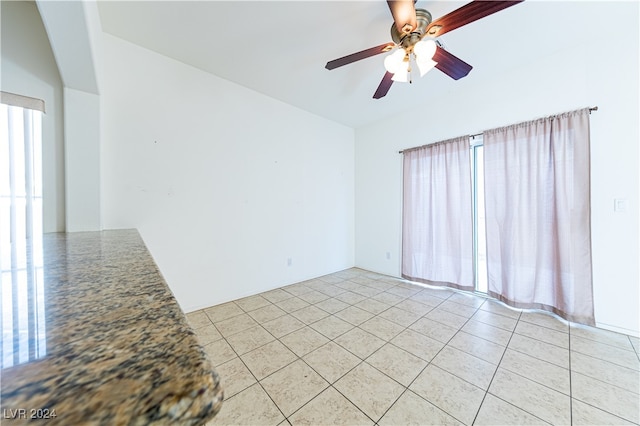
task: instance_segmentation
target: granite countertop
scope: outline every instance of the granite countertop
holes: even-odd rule
[[[49,424],[73,425],[82,424],[132,425],[153,424],[202,424],[219,412],[224,395],[218,377],[136,230],[123,230],[64,234],[45,234],[42,239],[15,245],[11,271],[6,271],[7,254],[3,252],[0,311],[2,332],[0,420],[4,424],[24,424],[38,418]]]

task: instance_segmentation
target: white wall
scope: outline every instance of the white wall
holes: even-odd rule
[[[105,228],[138,228],[182,308],[189,311],[354,266],[354,133],[351,129],[318,117],[158,54],[106,34],[103,40],[105,67],[101,84],[102,136],[102,215]]]
[[[41,19],[35,4],[31,2],[23,2],[1,1],[1,28],[2,36],[0,72],[1,76],[1,90],[41,99],[45,101],[46,112],[43,116],[42,123],[44,222],[44,232],[59,232],[65,230],[65,198],[63,119],[63,92],[61,78]]]
[[[102,34],[97,6],[96,2],[55,2],[40,0],[37,4],[60,74],[64,87],[64,111],[65,181],[65,228],[66,232],[87,231],[97,231],[101,229],[100,206],[100,123],[98,69],[101,65],[101,49],[100,42]]]
[[[607,26],[607,37],[585,37],[584,42],[569,50],[553,53],[544,60],[496,75],[491,82],[480,87],[467,84],[463,90],[449,92],[435,100],[431,99],[419,111],[356,130],[356,266],[396,276],[400,274],[399,252],[401,241],[401,179],[402,161],[399,149],[420,145],[583,107],[597,105],[599,110],[591,115],[591,149],[592,235],[595,311],[597,324],[602,327],[638,334],[640,305],[638,261],[640,257],[638,196],[639,192],[639,59],[638,2],[616,3],[618,19],[615,26]],[[398,136],[398,122],[409,123],[416,127],[414,134],[424,134],[422,139],[407,141]],[[628,211],[620,214],[613,211],[614,198],[628,199]],[[391,260],[386,259],[386,252],[391,252]]]
[[[101,186],[100,163],[100,95],[65,87],[64,92],[65,164],[66,192],[66,232],[95,231],[101,230],[100,190]]]
[[[606,38],[585,37],[584,42],[569,51],[555,52],[545,60],[497,75],[481,88],[459,81],[459,91],[449,91],[435,102],[426,102],[421,110],[355,132],[355,189],[353,131],[106,35],[109,53],[104,63],[94,56],[95,74],[105,73],[106,95],[101,101],[107,123],[102,130],[102,210],[105,227],[138,227],[181,303],[186,311],[351,266],[354,260],[359,267],[399,276],[401,180],[401,157],[396,150],[589,105],[598,105],[600,110],[592,115],[592,204],[594,283],[597,322],[600,326],[638,333],[639,289],[638,205],[640,189],[638,174],[638,6],[636,2],[616,3],[616,26],[608,26]],[[65,226],[65,208],[62,82],[38,11],[32,2],[2,2],[1,89],[46,100],[47,113],[43,120],[45,232],[62,231]],[[406,141],[398,137],[399,123],[414,122],[423,138]],[[627,213],[613,213],[613,198],[626,198],[630,204]]]

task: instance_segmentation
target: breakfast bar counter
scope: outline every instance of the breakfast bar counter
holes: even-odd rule
[[[88,424],[123,425],[163,424],[203,424],[217,413],[222,405],[223,393],[218,377],[204,353],[177,302],[158,270],[137,231],[133,230],[57,234],[46,234],[41,238],[26,240],[21,244],[2,244],[1,308],[2,334],[0,416],[2,424],[44,423],[65,425]]]

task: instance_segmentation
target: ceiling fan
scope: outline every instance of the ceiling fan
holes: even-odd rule
[[[443,34],[512,6],[525,0],[512,1],[475,0],[434,21],[428,11],[414,6],[415,0],[387,0],[394,22],[391,28],[391,36],[393,41],[342,57],[328,62],[325,67],[330,70],[373,56],[396,49],[384,59],[384,64],[387,71],[373,96],[374,100],[381,98],[387,94],[394,81],[399,82],[411,81],[412,62],[416,64],[421,76],[434,67],[456,80],[468,75],[472,66],[445,50],[437,38]]]

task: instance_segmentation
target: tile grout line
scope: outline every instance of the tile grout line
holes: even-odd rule
[[[250,313],[258,309],[269,306],[274,306],[282,309],[269,299],[262,297],[270,304],[253,310],[246,310],[233,301],[227,302],[225,303],[232,303],[244,313],[240,314],[234,315],[222,321],[244,314],[248,315],[256,324],[246,329],[233,334],[227,337],[230,337],[236,334],[241,333],[254,327],[259,326],[278,342],[291,351],[289,347],[281,341],[281,338],[285,337],[297,331],[308,327],[323,337],[328,339],[328,341],[309,352],[299,357],[296,353],[292,352],[296,357],[296,359],[288,363],[283,367],[271,373],[262,380],[265,379],[278,371],[280,371],[298,360],[302,360],[305,365],[321,377],[329,385],[300,407],[295,410],[289,417],[285,416],[284,413],[271,397],[263,386],[261,382],[249,368],[233,346],[230,345],[227,339],[220,331],[216,325],[205,311],[208,308],[203,308],[202,310],[206,317],[214,328],[221,336],[221,338],[217,340],[222,340],[230,347],[237,358],[239,358],[245,368],[251,375],[257,383],[259,383],[262,389],[268,396],[271,401],[278,409],[285,419],[285,421],[290,423],[289,418],[308,404],[313,401],[322,393],[331,387],[346,399],[358,409],[358,411],[362,413],[376,424],[381,420],[406,392],[411,390],[410,387],[423,372],[427,368],[431,365],[438,367],[432,361],[443,351],[445,347],[448,347],[453,339],[461,332],[482,340],[495,344],[497,343],[480,336],[476,336],[475,334],[462,330],[480,310],[487,313],[496,315],[503,316],[501,313],[485,310],[481,308],[491,299],[487,299],[476,308],[471,316],[468,317],[460,327],[456,327],[455,333],[447,341],[426,364],[415,377],[411,381],[408,386],[404,386],[395,379],[371,364],[367,363],[367,365],[371,367],[385,376],[404,387],[404,389],[385,411],[377,422],[363,412],[361,408],[355,404],[339,391],[334,385],[336,383],[352,371],[363,363],[367,362],[366,360],[381,349],[385,345],[389,344],[406,352],[403,348],[397,346],[393,343],[391,341],[401,333],[410,330],[430,338],[430,337],[410,328],[413,325],[417,322],[426,317],[426,315],[438,308],[446,301],[450,299],[452,295],[459,293],[454,291],[445,298],[439,301],[439,302],[436,306],[427,305],[416,299],[411,299],[416,295],[420,293],[425,289],[430,289],[426,287],[409,296],[401,295],[403,292],[399,291],[399,294],[387,291],[396,287],[404,288],[403,286],[397,285],[391,286],[372,295],[365,295],[351,289],[345,289],[336,284],[343,283],[347,281],[352,282],[358,285],[376,290],[380,290],[380,287],[370,286],[365,283],[361,283],[350,280],[355,277],[350,277],[348,278],[343,278],[339,281],[330,280],[331,282],[322,281],[325,285],[335,287],[358,295],[359,296],[364,297],[364,299],[355,303],[349,303],[345,302],[348,306],[341,310],[334,313],[326,311],[315,305],[317,305],[325,300],[334,299],[341,301],[336,297],[322,292],[311,287],[308,287],[303,284],[301,285],[310,291],[307,292],[315,291],[323,294],[327,298],[315,303],[311,303],[294,294],[287,292],[292,298],[297,298],[307,303],[307,306],[313,306],[328,314],[327,316],[309,323],[302,321],[303,325],[301,328],[292,331],[278,338],[263,326],[263,322],[257,321]],[[336,343],[335,340],[352,330],[356,328],[364,332],[371,334],[377,338],[381,338],[376,335],[369,332],[361,328],[361,325],[379,316],[393,307],[397,307],[397,305],[408,300],[410,300],[414,302],[419,303],[430,309],[423,314],[413,322],[406,326],[397,323],[391,320],[391,323],[402,326],[402,330],[394,335],[390,339],[384,338],[380,339],[383,341],[383,345],[375,350],[364,359],[362,359],[358,356],[354,354],[349,350]],[[302,358],[330,342],[333,342],[338,345],[347,352],[357,357],[359,361],[357,364],[331,383],[330,383]],[[351,307],[356,307],[367,312],[373,316],[357,325],[355,325],[347,321],[352,328],[348,331],[339,335],[332,339],[316,330],[312,327],[312,325],[326,318],[334,317],[343,321],[343,319],[335,315],[335,314]],[[520,311],[516,321],[516,325],[510,332],[509,338],[504,347],[502,354],[482,399],[474,418],[473,423],[477,420],[480,410],[485,402],[487,394],[497,374],[498,369],[500,369],[510,343],[515,334],[546,344],[565,349],[565,348],[549,342],[545,340],[541,340],[536,337],[532,337],[525,335],[516,332],[516,328],[520,322],[539,327],[556,332],[558,332],[558,330],[543,323],[531,322],[527,319],[523,318],[523,311]],[[389,306],[384,310],[376,313],[355,305],[370,300],[374,300],[385,305],[389,305],[388,302],[382,302],[373,298],[383,293],[387,293],[401,298],[401,300]],[[569,406],[570,412],[570,421],[573,422],[573,385],[572,377],[573,373],[572,366],[573,354],[571,341],[572,337],[571,328],[571,322],[568,326],[569,356],[569,396],[570,402]],[[622,347],[598,340],[587,337],[580,337],[589,341],[619,349],[624,349]],[[640,359],[640,354],[637,348],[633,344],[631,337],[627,335],[627,339],[632,346],[631,351],[635,352],[636,357]],[[297,319],[292,313],[305,308],[303,307],[291,312],[286,311],[281,315],[265,322],[271,321],[284,316],[289,315],[296,319]],[[592,405],[586,402],[580,401],[583,403],[605,412],[617,418],[623,419],[623,418],[606,410]],[[580,352],[578,352],[582,355],[604,362],[611,363],[609,360],[598,357]],[[524,352],[520,351],[510,348],[515,351],[537,359],[543,362],[555,365],[555,364]],[[554,388],[531,379],[527,379],[544,387],[548,388],[557,392]],[[603,383],[609,385],[617,387],[617,386],[594,377],[586,376],[592,379]],[[478,357],[472,353],[465,351],[467,350],[458,349],[464,353],[475,357],[481,360],[485,359]],[[508,404],[516,407],[528,413],[528,411],[520,407],[514,405],[500,398],[499,399]],[[414,314],[417,313],[403,307],[401,308],[396,308]],[[618,367],[631,369],[631,368],[616,363],[612,363]],[[473,306],[458,302],[455,300],[450,300],[450,302],[468,306]],[[264,346],[272,342],[272,341],[269,342],[252,349],[252,351]],[[419,395],[418,396],[423,400],[435,406],[436,405]],[[481,323],[491,327],[495,327],[494,325],[480,321]],[[245,388],[236,393],[236,395],[242,392],[252,386],[252,385]],[[517,372],[513,372],[513,373],[526,379],[528,377],[523,376]],[[460,315],[443,308],[442,310],[453,314]],[[378,281],[376,278],[371,278],[371,282]],[[440,321],[429,319],[442,325]],[[445,411],[440,409],[443,412],[450,416],[452,415]],[[386,317],[379,317],[388,321],[389,321]],[[539,418],[539,417],[529,412],[534,417]],[[286,292],[283,288],[276,288],[281,290]],[[479,296],[473,294],[470,296],[479,297]],[[508,316],[504,315],[505,318],[511,318]],[[496,328],[506,331],[500,327]],[[443,343],[436,339],[435,339],[439,343]],[[492,396],[498,398],[493,393]],[[433,296],[439,299],[441,297]],[[461,378],[460,379],[466,382],[468,382]],[[450,326],[448,323],[444,325]],[[215,343],[215,341],[207,344]],[[625,388],[621,388],[622,390],[626,390]],[[512,371],[508,369],[506,370],[512,372]],[[458,377],[455,373],[454,376]],[[301,293],[302,295],[307,293]]]
[[[636,357],[637,355],[639,362],[640,360],[640,355],[639,348],[634,345],[632,338],[632,336],[628,335],[627,336],[629,342],[636,353]]]
[[[551,390],[565,395],[569,397],[570,403],[569,410],[570,424],[572,424],[572,405],[571,382],[571,365],[569,362],[569,368],[565,368],[557,365],[545,360],[543,360],[535,356],[520,351],[516,349],[511,348],[507,347],[505,350],[505,355],[508,348],[516,352],[529,356],[538,360],[567,370],[569,375],[570,386],[568,395],[534,379],[524,376],[520,373],[508,369],[506,370],[510,372],[527,380],[529,380],[539,385]],[[521,320],[521,318],[519,317],[512,333],[512,337],[516,334],[547,344],[558,347],[558,348],[565,349],[560,346],[553,344],[534,338],[528,336],[522,335],[516,332],[517,325]],[[491,394],[493,396],[503,401],[520,409],[537,418],[541,418],[533,413],[521,407],[516,406],[508,401],[505,400],[495,395]],[[523,319],[522,321],[528,324],[533,324]],[[570,357],[570,345],[567,349],[569,352],[569,359]],[[504,353],[501,359],[500,364],[502,363],[502,358],[504,358]],[[568,336],[568,340],[570,340],[570,336],[568,331]],[[540,419],[545,422],[548,423],[545,419]],[[546,328],[552,330],[551,328],[545,327]],[[500,365],[497,367],[500,368]],[[493,377],[492,380],[493,383]]]
[[[568,332],[568,339],[569,361],[568,359],[569,365],[569,412],[570,424],[573,424],[573,374],[572,365],[571,360],[572,362],[571,339],[571,327],[569,323]]]
[[[406,300],[408,300],[413,296],[409,296],[409,297],[404,298],[400,301],[399,301],[395,304],[390,306],[386,309],[378,314],[374,314],[372,313],[374,316],[368,320],[367,320],[363,322],[358,325],[355,325],[341,318],[336,316],[336,318],[343,320],[354,327],[350,330],[334,338],[329,340],[330,341],[326,343],[333,342],[338,345],[343,349],[357,358],[359,361],[356,365],[347,371],[332,383],[329,383],[329,387],[331,387],[335,390],[354,406],[375,424],[377,425],[378,423],[384,416],[395,404],[405,393],[409,388],[407,385],[406,387],[401,383],[400,383],[395,379],[387,375],[385,372],[381,371],[374,366],[368,363],[366,363],[366,359],[362,359],[357,355],[352,352],[347,348],[344,347],[334,340],[343,335],[356,328],[364,332],[371,334],[375,337],[380,339],[380,337],[377,336],[359,327],[371,319],[376,317],[380,315],[381,313],[386,311],[390,309],[400,303]],[[364,363],[365,363],[369,366],[395,382],[397,383],[404,388],[403,392],[396,398],[380,417],[379,419],[375,420],[373,419],[358,406],[339,390],[333,385],[336,383],[344,377],[354,370],[359,366],[363,364]],[[417,319],[408,326],[403,326],[392,321],[389,321],[394,324],[399,325],[402,327],[404,327],[402,331],[397,334],[396,335],[396,336],[404,331],[408,330],[410,326],[424,317],[424,315]],[[391,343],[390,338],[389,340],[381,339],[384,341],[383,345],[372,353],[367,358],[374,354],[387,344],[390,344],[394,346],[396,346]],[[303,359],[302,361],[321,377],[323,376],[318,373],[318,372]],[[421,371],[418,375],[431,363],[428,360],[427,364]],[[356,302],[356,304],[349,304],[349,307],[354,306],[357,304],[362,302],[361,300],[360,302]],[[306,403],[303,406],[307,404],[313,400],[317,395],[316,396]],[[437,306],[446,300],[447,299],[443,299]],[[336,314],[334,313],[330,313],[330,316],[334,316]],[[433,308],[429,310],[429,312],[434,309],[435,309],[435,307],[431,307]],[[451,415],[443,410],[441,411],[445,412],[447,415]],[[385,290],[377,294],[379,294],[387,291]],[[364,300],[372,299],[370,298],[374,296],[372,296]],[[311,327],[311,324],[306,325]],[[381,317],[385,320],[387,318]],[[296,412],[300,409],[303,407],[300,407]],[[414,378],[411,383],[416,379]],[[322,321],[320,320],[319,320],[315,322]],[[398,349],[405,350],[401,348],[400,348]],[[328,337],[323,335],[323,336],[328,338]],[[388,293],[391,294],[395,294],[393,293]],[[372,312],[366,311],[370,313]],[[456,417],[451,416],[454,418]],[[337,313],[341,311],[336,312]],[[314,351],[309,352],[310,353]],[[349,308],[344,308],[347,309]],[[400,309],[402,308],[397,308]]]
[[[228,342],[227,338],[223,335],[215,324],[211,319],[205,312],[205,314],[211,323],[221,336],[221,339],[217,340],[224,340],[225,342],[232,350],[236,355],[236,356],[243,364],[256,381],[257,382],[245,388],[235,394],[234,397],[255,384],[259,384],[260,386],[283,416],[286,421],[290,423],[289,421],[289,417],[286,416],[282,410],[267,391],[262,384],[261,379],[259,381],[253,372],[249,368],[233,346]],[[266,376],[262,380],[263,380],[280,371],[298,360],[300,360],[306,365],[320,377],[329,385],[321,391],[321,392],[314,396],[308,401],[291,414],[292,415],[303,407],[309,403],[328,388],[328,387],[332,387],[338,392],[342,395],[342,393],[337,389],[323,377],[300,356],[299,356],[293,352],[297,359],[293,361]],[[254,328],[259,326],[268,333],[276,340],[286,348],[291,351],[291,349],[277,337],[275,336],[268,330],[263,327],[261,323],[257,322],[256,321],[256,325],[253,326],[246,329],[233,334],[229,336],[229,337],[243,332],[251,328]],[[280,337],[284,337],[306,327],[310,327],[313,330],[317,332],[324,337],[326,338],[328,337],[323,335],[316,330],[309,326],[314,323],[320,321],[325,318],[329,316],[333,316],[333,314],[327,312],[328,316],[309,324],[303,322],[304,326],[297,330],[295,330]],[[233,317],[245,314],[252,318],[255,322],[255,319],[248,313],[253,311],[247,311],[240,306],[234,303],[234,305],[238,306],[243,312],[243,314],[239,314],[225,319],[225,320],[233,318]],[[335,383],[351,371],[361,364],[365,362],[364,360],[360,359],[357,355],[353,354],[355,356],[361,361],[358,364],[344,374],[333,383]],[[376,422],[372,419],[365,413],[355,404],[345,396],[344,397],[366,416],[371,419],[375,424]],[[249,352],[260,348],[272,342],[274,342],[270,341],[253,349]],[[330,339],[326,344],[335,340],[336,339]],[[269,301],[270,304],[276,306],[274,303]],[[347,348],[342,348],[344,349],[351,353]],[[313,306],[316,304],[309,304],[309,306]],[[354,306],[354,304],[350,304],[349,306]],[[359,328],[358,326],[354,326],[354,328]],[[291,312],[286,313],[291,315]],[[297,310],[304,309],[305,308],[301,308]],[[293,297],[299,297],[294,295]],[[256,310],[261,308],[257,308]],[[376,316],[374,313],[374,317]],[[280,317],[274,318],[276,319]],[[339,317],[335,317],[339,319]],[[352,325],[354,324],[348,323]],[[315,350],[319,348],[313,349]],[[308,352],[310,353],[314,351]],[[361,330],[366,331],[367,330]]]
[[[468,318],[463,325],[458,328],[456,332],[438,351],[427,363],[405,388],[405,389],[395,401],[385,411],[379,420],[381,420],[384,416],[407,391],[410,391],[428,403],[439,409],[441,411],[451,417],[463,424],[465,422],[460,421],[457,417],[441,408],[437,406],[437,405],[418,394],[412,391],[411,391],[410,387],[425,370],[431,365],[457,377],[462,380],[468,383],[467,381],[459,377],[454,374],[449,372],[434,364],[432,362],[438,355],[449,343],[453,338],[471,318]],[[414,324],[421,319],[425,318],[425,314],[405,328],[406,329],[402,331],[406,331],[410,326]],[[432,311],[445,301],[449,299],[449,298],[441,300],[443,301],[431,309],[428,313]],[[432,321],[442,324],[443,323],[433,320]],[[443,342],[437,341],[441,344]],[[480,308],[478,307],[476,311]],[[390,341],[389,343],[393,345]],[[386,375],[383,371],[382,373]],[[396,379],[391,378],[394,380]],[[403,386],[405,385],[400,384]],[[471,384],[474,386],[476,385]],[[423,333],[418,333],[421,334]]]
[[[424,371],[428,366],[432,364],[432,360],[446,347],[448,343],[453,337],[453,335],[446,344],[445,342],[442,347],[427,363],[407,386],[404,385],[393,378],[389,376],[384,372],[379,370],[379,369],[372,365],[368,363],[366,364],[377,370],[378,371],[391,379],[398,383],[405,388],[403,391],[393,402],[385,411],[377,421],[373,422],[377,424],[386,414],[397,402],[407,391],[410,391],[410,387],[415,381]],[[404,328],[401,332],[397,334],[394,338],[401,333],[407,330],[416,331],[411,329],[410,330],[411,324],[412,325],[419,321],[420,319],[425,318],[425,315],[437,308],[439,306],[447,300],[448,300],[451,295],[450,296],[446,298],[441,300],[436,306],[431,307],[431,308],[428,312],[421,316],[417,319]],[[459,421],[456,417],[442,409],[426,399],[421,396],[417,394],[416,395],[428,403],[433,405],[444,413]],[[390,344],[402,350],[405,350],[395,345],[391,342],[392,339],[389,340],[384,343],[386,344]],[[380,348],[377,349],[377,350],[372,353],[369,357],[377,352]],[[412,296],[409,297],[404,299],[402,301],[406,300],[410,299]],[[366,362],[366,360],[362,360],[361,364],[362,363]],[[437,341],[441,344],[443,342]],[[418,333],[422,335],[423,334],[418,332]],[[401,303],[401,301],[397,303]],[[435,321],[433,322],[437,322],[439,321]],[[402,308],[397,308],[400,309]],[[459,328],[458,331],[460,330]],[[425,336],[428,337],[430,336]]]
[[[459,328],[458,326],[456,333],[454,333],[452,337],[445,343],[431,359],[431,360],[427,362],[427,364],[416,376],[406,388],[404,392],[400,395],[403,396],[406,391],[410,391],[410,387],[421,374],[431,365],[444,371],[450,374],[451,374],[459,379],[464,381],[472,385],[473,386],[478,387],[478,386],[470,382],[469,382],[465,379],[460,377],[453,373],[447,371],[435,364],[433,364],[433,360],[441,353],[444,348],[448,346],[451,341],[458,333],[462,332],[468,334],[470,334],[465,332],[462,329],[480,309],[483,304],[487,302],[485,301],[477,307],[472,315],[469,317],[467,319]],[[462,423],[465,423],[461,421],[457,418],[457,417],[450,413],[444,410],[425,398],[420,395],[416,394],[416,395],[430,404],[434,405],[434,406],[440,410],[458,421]],[[478,408],[478,411],[476,412],[476,416],[474,416],[474,421],[477,416],[488,391],[488,386],[482,401]],[[437,305],[430,310],[429,312],[433,311],[435,309],[451,297],[451,295],[447,298],[442,300],[442,302]],[[440,323],[442,322],[435,320],[431,320],[434,321],[444,325],[449,326],[451,325]],[[411,325],[423,318],[425,318],[425,314],[419,319],[415,321]],[[465,351],[461,351],[472,356],[476,356]],[[496,372],[499,365],[499,363],[496,367]],[[393,406],[393,404],[391,405],[387,411]],[[409,326],[404,330],[409,329],[410,326]],[[477,358],[482,360],[482,358],[475,357]],[[441,344],[443,342],[437,341]],[[489,343],[493,343],[495,342],[491,342]],[[505,350],[506,352],[506,348],[505,346]],[[479,336],[474,336],[477,337]],[[495,371],[494,374],[495,376]]]
[[[520,311],[513,330],[511,331],[511,335],[507,344],[494,373],[485,393],[482,400],[472,424],[474,424],[481,409],[485,401],[487,394],[490,394],[489,390],[498,371],[503,360],[510,343],[511,339],[515,333],[515,330],[519,321],[521,317],[522,311]],[[526,410],[522,407],[517,406],[491,393],[492,396],[499,399],[504,402],[535,417],[548,424],[550,423],[542,419],[538,416]]]
[[[245,362],[238,353],[233,347],[226,339],[227,338],[223,336],[222,340],[227,344],[236,355],[236,356],[244,366],[247,370],[253,377],[256,382],[239,391],[234,395],[230,399],[238,395],[251,387],[255,385],[259,385],[262,390],[267,396],[282,415],[285,420],[287,420],[287,417],[279,406],[275,402],[271,396],[266,390],[260,381],[246,364]]]
[[[304,325],[308,327],[317,332],[324,337],[328,339],[328,342],[324,343],[321,347],[331,342],[332,342],[338,345],[343,349],[358,359],[359,361],[355,366],[348,370],[334,381],[333,383],[329,382],[317,371],[301,357],[297,358],[303,361],[308,367],[324,380],[328,383],[328,387],[323,389],[318,395],[316,395],[296,410],[292,415],[299,411],[305,406],[313,401],[322,392],[326,391],[329,387],[333,389],[341,395],[359,411],[368,418],[375,424],[377,424],[377,421],[373,419],[366,413],[357,405],[352,401],[338,389],[333,385],[336,383],[352,371],[365,362],[365,361],[355,354],[354,354],[348,349],[342,346],[335,342],[335,338],[336,339],[352,330],[356,328],[368,333],[367,331],[362,329],[358,326],[363,324],[355,325],[339,317],[335,316],[335,314],[349,307],[355,306],[355,304],[349,304],[348,303],[348,307],[334,313],[329,313],[329,316],[334,316],[339,319],[353,326],[351,330],[341,334],[332,339],[314,329],[311,325],[316,323],[324,319],[324,318],[309,324]],[[305,356],[320,348],[317,348],[304,355]],[[386,309],[385,311],[389,309],[396,305],[393,305]],[[397,399],[390,405],[393,406],[397,400]],[[286,420],[289,421],[289,417],[285,417]],[[375,318],[378,314],[373,314]],[[368,298],[363,300],[370,299],[372,297],[368,297]],[[374,369],[376,367],[370,366]],[[390,342],[386,341],[385,344]],[[378,337],[375,334],[374,337]],[[359,303],[361,302],[356,302],[356,304]],[[395,381],[392,377],[391,379]],[[379,292],[381,293],[385,291]],[[366,311],[370,313],[372,312]],[[378,351],[376,350],[374,353]],[[380,370],[375,369],[378,371]],[[383,374],[385,373],[380,372]],[[330,284],[335,285],[336,284]],[[346,290],[349,291],[351,290]],[[402,299],[405,300],[407,299]],[[342,302],[345,303],[347,302]]]
[[[280,340],[281,338],[286,336],[306,327],[309,327],[315,331],[317,332],[318,331],[312,328],[314,327],[310,327],[313,324],[329,316],[334,316],[334,314],[330,313],[327,312],[328,316],[309,324],[305,323],[304,327],[299,328],[301,329],[295,330],[285,335],[284,335],[279,338],[275,337],[271,332],[263,327],[261,323],[257,322],[255,326],[250,327],[246,329],[233,334],[228,337],[238,334],[255,327],[259,326],[268,333],[276,340],[278,341],[289,350],[291,350],[287,345]],[[236,357],[240,359],[243,364],[252,375],[256,381],[260,385],[263,390],[267,394],[274,404],[283,415],[288,422],[288,417],[284,416],[284,413],[271,397],[266,390],[262,385],[261,381],[257,379],[257,378],[244,362],[244,361],[234,348],[230,345],[226,337],[219,332],[219,329],[218,331],[221,336],[223,341],[224,339],[228,346],[229,345],[236,355]],[[409,329],[409,327],[421,319],[428,313],[434,310],[435,309],[451,297],[453,293],[446,298],[441,300],[436,306],[433,306],[423,305],[431,308],[430,310],[410,324],[409,326],[404,327],[403,331],[405,331]],[[363,363],[367,361],[360,359],[360,357],[355,354],[354,354],[346,348],[343,347],[337,343],[335,344],[337,344],[342,348],[353,355],[361,361],[355,366],[345,373],[339,378],[333,383],[335,383],[336,382]],[[297,357],[296,361],[299,360],[303,362],[317,374],[326,381],[327,380],[308,364],[307,364],[305,360],[301,357],[294,353]],[[404,387],[405,386],[398,382],[393,378],[389,376],[385,373],[379,370],[374,366],[373,366],[368,363],[366,364],[370,366],[373,368],[390,379]],[[271,373],[263,378],[262,380],[263,380],[280,371],[290,365],[295,361],[292,361],[292,362]],[[394,305],[390,306],[385,311],[391,308],[391,307],[395,307],[398,304],[403,302],[403,301],[411,299],[412,296],[406,297],[399,301]],[[408,385],[405,389],[401,394],[390,406],[385,412],[386,415],[386,413],[397,401],[406,391],[408,389]],[[253,311],[248,311],[243,308],[240,306],[234,303],[237,306],[244,312],[244,314],[249,315],[252,319],[256,320],[249,314]],[[358,325],[355,325],[346,321],[355,328],[357,328],[364,332],[366,332],[370,334],[372,334],[367,331],[360,328],[359,325],[361,325],[366,321]],[[272,342],[269,342],[252,349],[252,351],[271,343]],[[361,411],[363,411],[362,410],[344,395],[343,394],[344,397]],[[385,342],[383,346],[388,343],[393,345],[394,346],[389,340],[380,339]],[[342,393],[330,383],[329,382],[329,386],[332,387],[342,395]],[[438,353],[444,348],[453,337],[454,336],[451,337],[447,343],[445,343]],[[316,395],[310,400],[307,403],[303,404],[303,406],[307,404],[317,397],[320,394]],[[431,365],[431,361],[428,361],[427,364],[421,371],[418,375],[423,371],[430,363]],[[332,342],[336,339],[342,335],[342,334],[340,335],[333,339],[331,339],[326,343]],[[304,307],[291,312],[286,313],[290,314],[297,311],[306,308]],[[251,385],[239,392],[238,393],[238,394],[243,391],[252,386],[253,385]],[[447,411],[441,410],[446,414],[451,416],[451,414],[446,412]],[[380,314],[375,314],[371,313],[375,316],[371,317],[373,318],[379,315]],[[371,419],[374,423],[378,423],[372,419],[367,415],[367,417]],[[349,307],[354,306],[356,305],[354,304],[349,304]],[[269,304],[276,305],[273,302],[268,301],[271,303]],[[209,317],[209,319],[215,327],[215,322],[214,324]],[[294,295],[291,297],[295,297],[299,298],[300,297]],[[460,331],[460,328],[465,325],[463,324],[459,329],[458,327],[458,331]],[[309,306],[313,306],[316,304],[309,304]],[[475,311],[476,311],[476,313],[479,308],[478,306]],[[373,353],[377,352],[380,348],[373,352]],[[368,298],[363,300],[371,299],[370,298],[372,297],[368,297]],[[379,293],[377,294],[379,294],[387,291],[383,291]],[[373,335],[374,337],[379,338],[378,336]],[[426,400],[424,401],[426,401],[433,405],[432,403]],[[239,314],[235,316],[243,315],[243,314]],[[227,318],[229,319],[235,317],[234,315],[233,317]],[[412,384],[414,380],[415,382],[415,377],[412,381]],[[323,335],[326,339],[328,337]],[[259,308],[255,309],[254,310],[254,311],[258,309],[261,309]],[[341,319],[340,317],[336,317],[336,318]],[[326,388],[325,389],[319,393],[322,393]],[[334,284],[330,284],[334,286],[336,285]],[[300,407],[296,412],[301,408],[303,407]],[[455,415],[451,417],[455,418]],[[468,322],[469,319],[464,323]],[[355,302],[357,303],[355,304],[359,303],[361,302]],[[348,307],[343,309],[348,309]],[[404,350],[405,349],[399,348],[400,349]],[[342,333],[345,334],[348,332],[344,332],[346,333]],[[389,294],[393,294],[395,293],[391,293]],[[322,335],[322,333],[318,333],[320,334]],[[437,354],[433,357],[437,356]],[[367,414],[363,412],[365,415]],[[414,295],[417,294],[416,292]],[[384,312],[383,310],[381,313]],[[368,355],[371,356],[372,354]],[[425,398],[420,397],[423,399]],[[346,290],[349,291],[351,290]],[[269,305],[264,305],[267,306]],[[437,322],[439,321],[434,321]],[[398,323],[393,323],[396,324]],[[438,342],[441,343],[443,342]]]
[[[474,424],[481,409],[485,401],[487,394],[489,394],[489,390],[498,371],[503,360],[507,350],[510,342],[512,338],[515,333],[515,328],[516,328],[522,313],[521,311],[519,316],[518,314],[518,319],[516,320],[516,324],[511,332],[511,334],[500,359],[490,381],[480,404],[472,422],[472,426]]]
[[[257,382],[247,387],[236,393],[235,397],[247,389],[256,384],[258,384],[274,405],[282,415],[285,421],[290,424],[289,417],[306,405],[327,389],[331,384],[318,373],[299,356],[292,351],[289,347],[282,342],[270,332],[263,327],[259,322],[256,326],[260,326],[276,340],[274,340],[252,349],[252,351],[260,348],[274,341],[277,341],[285,347],[295,355],[296,359],[269,374],[260,380],[258,379],[235,349],[228,343],[224,337],[223,338],[246,368],[256,381]],[[328,387],[323,388],[323,390],[297,409],[289,416],[285,415],[285,414],[269,393],[263,386],[262,381],[267,378],[289,366],[299,360],[303,362],[324,380],[328,383]],[[281,337],[283,337],[296,331],[296,330]],[[304,327],[308,326],[306,323]],[[250,351],[246,353],[252,352]]]
[[[436,354],[429,363],[429,365],[433,365],[436,367],[448,372],[448,371],[443,369],[437,365],[432,363],[433,359],[434,359],[441,353],[444,348],[448,346],[451,341],[458,333],[462,331],[462,329],[471,319],[477,312],[480,308],[487,301],[485,301],[478,306],[474,312],[474,314],[469,317],[457,330],[453,335],[445,344]],[[490,382],[485,391],[484,390],[484,395],[482,401],[478,407],[472,423],[474,422],[481,408],[489,388]],[[458,378],[476,387],[481,388],[474,384],[469,382],[453,373],[449,373]],[[447,414],[455,418],[459,421],[456,417],[447,412]],[[498,367],[496,366],[496,372]],[[441,410],[445,412],[447,411]],[[505,350],[506,352],[506,347]],[[467,351],[462,351],[465,352]],[[474,354],[469,354],[472,355]],[[494,374],[495,376],[495,371]],[[460,422],[463,423],[465,422]]]

